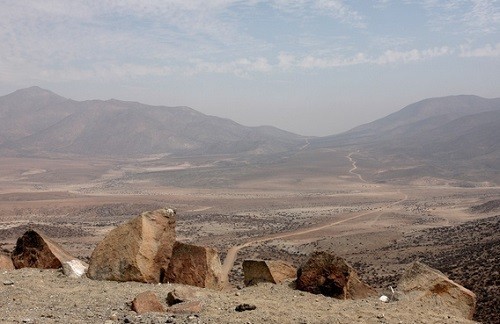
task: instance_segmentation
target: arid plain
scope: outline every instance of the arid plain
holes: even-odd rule
[[[29,228],[38,229],[57,241],[75,256],[87,261],[96,244],[111,229],[144,211],[164,207],[177,209],[177,234],[179,240],[214,247],[219,250],[230,283],[236,286],[242,284],[241,262],[246,258],[280,259],[289,261],[299,266],[313,250],[328,249],[347,259],[366,282],[384,292],[395,285],[405,266],[415,260],[421,260],[443,271],[453,279],[479,294],[479,319],[498,312],[498,300],[484,297],[498,290],[498,276],[494,272],[498,265],[499,207],[476,213],[472,207],[496,200],[500,197],[500,188],[489,182],[471,188],[449,180],[425,178],[395,184],[370,181],[370,176],[381,171],[368,163],[361,151],[345,149],[310,149],[305,143],[303,149],[293,153],[269,155],[221,155],[197,157],[173,157],[158,155],[138,160],[116,159],[73,159],[67,156],[44,158],[0,158],[0,243],[3,249],[12,250],[17,238]],[[493,288],[484,292],[478,291],[488,281]],[[453,264],[445,258],[453,254]],[[471,255],[475,250],[480,256]]]

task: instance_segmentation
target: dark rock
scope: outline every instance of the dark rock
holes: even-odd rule
[[[49,269],[56,269],[61,268],[62,263],[76,259],[67,252],[55,242],[39,232],[32,230],[28,230],[17,240],[16,245],[12,254],[12,261],[16,269],[25,268],[25,267]]]
[[[347,264],[345,260],[328,252],[314,252],[306,263],[299,268],[296,283],[297,289],[315,294],[319,294],[340,299],[361,299],[377,295],[375,290],[360,280],[356,272],[351,266]]]
[[[236,306],[235,310],[238,312],[248,311],[255,310],[257,307],[255,305],[251,304],[248,304],[244,303],[246,304],[241,304],[237,306]]]

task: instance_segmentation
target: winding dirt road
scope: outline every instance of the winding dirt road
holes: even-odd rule
[[[228,283],[229,273],[233,267],[238,253],[243,248],[259,243],[261,243],[277,239],[281,239],[315,232],[362,217],[374,214],[379,214],[385,211],[389,208],[408,200],[408,195],[398,191],[398,193],[404,195],[404,198],[373,211],[367,211],[345,219],[329,222],[325,224],[321,224],[310,228],[300,229],[290,232],[272,234],[252,239],[243,244],[231,247],[228,251],[222,267],[221,281],[224,283]],[[338,216],[344,215],[342,213]]]
[[[354,152],[351,152],[350,154],[346,156],[350,161],[352,165],[352,167],[349,171],[349,173],[350,173],[357,176],[360,180],[366,183],[367,181],[358,173],[354,171],[358,169],[357,168],[356,161],[352,158],[352,154],[354,154]]]

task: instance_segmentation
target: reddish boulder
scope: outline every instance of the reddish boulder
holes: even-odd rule
[[[12,260],[16,269],[27,267],[35,268],[54,269],[61,268],[63,262],[64,262],[76,259],[67,252],[55,242],[39,232],[32,230],[28,230],[17,240],[15,248],[12,254]]]
[[[448,278],[442,273],[419,262],[414,262],[404,273],[397,287],[398,291],[404,295],[399,299],[412,300],[417,300],[430,306],[435,307],[441,310],[445,309],[449,312],[456,316],[464,317],[471,320],[475,312],[476,302],[476,295],[471,291],[456,283]]]
[[[132,302],[132,310],[140,314],[151,312],[166,312],[164,307],[157,296],[153,291],[146,291],[137,295]]]
[[[173,248],[172,256],[167,270],[162,277],[162,282],[166,282],[182,284],[205,288],[220,289],[221,264],[217,251],[213,248],[197,246],[178,242],[176,242]]]
[[[0,252],[0,270],[14,270],[15,268],[10,255],[6,253],[2,252]]]
[[[360,280],[357,274],[351,266],[347,264],[345,260],[328,252],[314,252],[306,263],[301,266],[298,271],[296,283],[297,289],[315,294],[319,294],[340,299],[361,299],[377,295],[375,290]]]
[[[294,266],[286,262],[278,260],[273,261],[267,260],[244,260],[243,264],[244,282],[246,286],[254,285],[260,282],[280,283],[287,279],[292,279],[296,278],[297,270]]]
[[[151,212],[145,212],[128,222],[112,230],[97,246],[91,256],[87,274],[89,278],[100,280],[153,282],[160,282],[160,276],[168,267],[175,239],[175,211],[171,209],[161,209]]]

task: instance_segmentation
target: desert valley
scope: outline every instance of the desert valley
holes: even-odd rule
[[[500,309],[500,99],[460,96],[429,99],[410,105],[391,115],[341,134],[324,137],[305,137],[270,127],[245,127],[229,120],[204,115],[186,107],[155,107],[115,100],[77,102],[34,86],[0,97],[0,245],[7,254],[13,250],[19,237],[29,229],[39,230],[81,260],[88,262],[94,248],[112,229],[145,211],[168,207],[176,210],[176,240],[217,249],[229,284],[224,291],[199,291],[205,301],[204,309],[195,315],[171,317],[164,315],[133,317],[128,304],[138,292],[151,289],[161,295],[168,285],[105,282],[64,278],[57,272],[24,269],[0,272],[1,282],[14,281],[13,285],[1,285],[1,316],[7,323],[98,322],[112,321],[155,323],[175,322],[226,323],[347,323],[354,322],[387,323],[468,322],[434,309],[418,309],[415,305],[369,301],[338,301],[325,296],[299,292],[284,285],[264,285],[244,287],[242,264],[247,259],[284,260],[299,268],[314,251],[331,251],[343,258],[356,270],[361,279],[382,294],[389,295],[410,263],[420,260],[477,294],[476,322],[499,323]],[[254,311],[235,313],[234,306],[248,302],[258,306]]]

